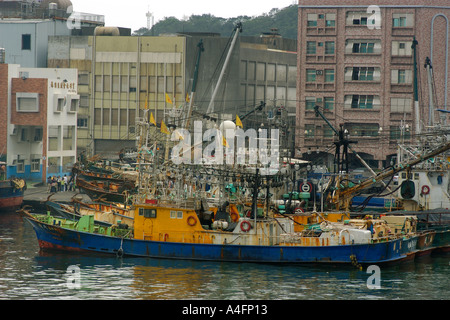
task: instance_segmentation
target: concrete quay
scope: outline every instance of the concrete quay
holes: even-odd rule
[[[77,188],[76,191],[67,191],[52,193],[48,192],[48,186],[42,183],[33,184],[28,182],[27,189],[24,194],[23,206],[31,206],[35,212],[46,211],[45,202],[48,200],[67,203],[71,202],[73,197],[76,196],[83,201],[88,202],[92,201],[88,195],[80,193],[80,192]]]

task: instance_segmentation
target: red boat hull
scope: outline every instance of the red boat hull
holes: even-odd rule
[[[18,208],[22,205],[23,201],[23,196],[16,196],[18,197],[4,198],[0,198],[0,210],[7,209],[13,209]]]

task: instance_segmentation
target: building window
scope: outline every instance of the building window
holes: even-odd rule
[[[364,123],[366,124],[347,124],[346,128],[351,136],[364,137],[375,137],[379,135],[379,126],[380,125],[376,124]]]
[[[328,13],[327,15],[326,13],[326,19],[325,23],[326,27],[335,27],[335,24],[336,14],[332,13]]]
[[[395,56],[411,56],[412,54],[412,42],[410,41],[392,41],[392,55]]]
[[[412,80],[413,76],[412,70],[397,70],[393,69],[395,70],[391,70],[391,83],[394,84],[412,84]]]
[[[335,76],[335,71],[332,69],[328,69],[326,70],[325,71],[325,82],[330,83],[330,82],[334,82]]]
[[[334,98],[332,97],[325,97],[324,100],[324,109],[327,110],[333,110],[334,106]]]
[[[37,93],[16,93],[16,111],[19,112],[39,112],[39,107],[38,100],[39,94]]]
[[[315,97],[306,97],[306,101],[305,106],[306,110],[314,110],[316,104],[316,100]]]
[[[103,87],[102,76],[96,75],[95,78],[95,92],[101,92],[103,91]]]
[[[361,43],[354,43],[352,52],[355,53],[374,53],[374,43],[369,43],[363,42]]]
[[[84,129],[88,128],[88,119],[86,118],[78,118],[77,121],[77,127],[80,128]]]
[[[17,162],[16,169],[17,173],[24,173],[25,171],[25,160],[21,159],[19,160],[17,160]]]
[[[305,127],[305,137],[307,138],[311,138],[315,136],[315,126],[312,124],[306,124]]]
[[[31,50],[31,35],[29,34],[22,34],[22,50]]]
[[[25,142],[29,141],[28,134],[28,128],[21,128],[20,135],[20,140],[21,142]]]
[[[403,84],[406,83],[406,70],[398,70],[398,78],[397,76],[398,82],[399,84]]]
[[[374,68],[372,67],[354,67],[353,70],[352,76],[352,80],[367,81],[372,81],[375,79],[373,78],[374,72]]]
[[[393,20],[392,24],[394,28],[397,27],[412,27],[413,25],[414,18],[414,14],[410,13],[401,13],[399,14],[393,14]]]
[[[40,172],[40,159],[32,159],[31,162],[31,172]]]
[[[75,96],[77,97],[73,97],[70,99],[69,108],[68,112],[74,113],[78,111],[80,101],[79,96]]]
[[[129,90],[130,94],[132,92],[136,92],[136,76],[130,76],[129,81]],[[163,88],[163,85],[159,85],[160,88]]]
[[[369,13],[365,12],[348,12],[347,15],[346,24],[351,26],[351,25],[355,26],[364,25],[364,26],[368,24],[368,21]]]
[[[308,14],[307,21],[307,26],[310,27],[317,27],[317,21],[318,15],[316,14]]]
[[[335,54],[335,42],[333,41],[329,41],[325,42],[325,54]]]
[[[353,95],[352,97],[351,108],[354,109],[373,109],[373,104],[374,96],[372,95]]]
[[[307,41],[306,52],[308,54],[316,54],[316,42],[314,41]]]
[[[316,70],[314,69],[307,69],[306,72],[307,70],[306,81],[309,82],[315,82],[316,80]]]
[[[323,134],[324,138],[328,138],[333,137],[334,133],[335,134],[333,130],[331,128],[327,127],[326,127],[324,128],[323,129]]]
[[[80,73],[78,76],[78,84],[81,85],[89,85],[89,74],[84,74]]]
[[[35,128],[34,133],[34,141],[37,142],[41,142],[43,139],[43,129],[41,128]]]
[[[55,106],[55,112],[62,112],[65,104],[65,98],[57,98],[56,101],[57,99]]]
[[[412,111],[412,99],[410,98],[391,98],[391,112],[406,113],[411,113]]]
[[[411,137],[410,127],[408,124],[403,127],[399,126],[390,126],[390,140],[397,140],[404,139],[409,140]]]

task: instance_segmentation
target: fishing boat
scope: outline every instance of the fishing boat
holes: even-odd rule
[[[114,182],[119,183],[123,182],[127,180],[136,182],[137,178],[137,173],[132,167],[128,166],[121,168],[117,168],[110,165],[110,162],[104,161],[105,165],[85,165],[80,163],[76,163],[72,169],[72,175],[87,181],[96,180],[109,180]]]
[[[241,262],[285,263],[341,263],[350,264],[356,261],[360,264],[368,264],[392,262],[411,258],[416,252],[417,237],[413,231],[402,234],[390,234],[388,224],[376,220],[375,234],[358,226],[368,221],[349,221],[345,224],[327,223],[299,232],[293,232],[293,221],[287,218],[254,218],[240,217],[236,222],[224,212],[220,211],[212,218],[211,212],[197,210],[187,207],[183,208],[166,205],[142,204],[135,207],[134,229],[115,226],[106,228],[95,224],[94,216],[83,216],[77,221],[45,215],[32,214],[23,209],[21,212],[34,228],[41,248],[46,250],[51,249],[141,257],[220,261]]]
[[[134,209],[125,209],[112,204],[108,205],[100,203],[95,203],[90,205],[79,202],[68,204],[50,201],[46,201],[47,210],[51,212],[52,215],[69,219],[78,220],[83,216],[90,215],[94,216],[95,221],[103,222],[110,225],[119,224],[126,224],[132,228],[134,224]]]
[[[12,209],[16,209],[20,207],[23,202],[24,192],[26,189],[26,183],[24,179],[16,178],[8,179],[4,179],[4,174],[0,179],[0,210]],[[0,162],[0,168],[6,164],[4,162]]]
[[[221,261],[275,263],[298,263],[375,264],[396,262],[413,258],[417,251],[418,236],[415,229],[416,225],[414,217],[403,217],[405,227],[400,229],[392,227],[385,220],[371,219],[354,219],[337,222],[318,220],[322,223],[309,223],[299,231],[295,228],[300,222],[293,217],[282,215],[276,210],[265,210],[258,205],[257,196],[261,187],[257,169],[253,181],[251,193],[253,197],[250,211],[239,212],[236,205],[225,201],[211,211],[206,201],[195,199],[177,200],[173,201],[157,199],[150,201],[134,201],[134,226],[114,225],[110,227],[97,226],[93,215],[82,216],[77,222],[69,219],[55,217],[49,214],[33,214],[25,209],[20,212],[30,222],[36,233],[40,247],[44,250],[52,249],[99,254],[111,254],[140,257]],[[366,229],[368,225],[375,226],[370,230]]]
[[[106,180],[95,180],[87,181],[80,177],[76,179],[76,186],[81,190],[87,194],[92,200],[98,199],[102,199],[107,201],[124,203],[128,201],[129,196],[134,193],[135,189],[134,182],[128,181],[123,181],[119,183],[114,181]]]

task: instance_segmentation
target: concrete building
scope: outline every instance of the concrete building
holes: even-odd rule
[[[450,5],[447,0],[402,0],[393,2],[385,0],[368,1],[344,0],[324,0],[319,3],[313,0],[299,0],[299,9],[297,101],[298,99],[296,149],[298,156],[332,167],[334,154],[333,133],[323,119],[316,117],[314,106],[319,105],[321,110],[337,130],[343,124],[351,139],[359,142],[352,147],[375,168],[389,166],[400,141],[408,141],[425,130],[434,116],[437,120],[439,116],[435,110],[429,111],[430,98],[425,63],[427,57],[431,59],[433,74],[434,109],[447,109],[449,90],[449,32]],[[414,40],[418,42],[414,50],[412,47]],[[414,111],[418,100],[418,113]],[[417,73],[417,87],[414,80]],[[355,166],[363,166],[355,161]]]
[[[2,129],[0,143],[2,161],[7,162],[7,177],[13,176],[35,181],[46,181],[47,176],[70,174],[72,167],[76,160],[77,113],[79,102],[79,96],[77,92],[77,83],[78,77],[76,69],[23,68],[18,65],[0,64],[0,125]]]
[[[198,51],[198,44],[202,41],[204,49],[200,61],[196,94],[194,101],[195,108],[194,116],[200,116],[206,113],[230,40],[214,34],[180,34],[155,37],[140,37],[118,36],[116,28],[99,28],[93,36],[55,36],[49,38],[48,67],[78,68],[79,80],[80,107],[78,122],[78,145],[80,151],[87,150],[89,154],[101,153],[107,157],[115,157],[122,148],[135,148],[135,118],[142,116],[146,106],[152,111],[158,123],[164,120],[166,124],[177,123],[177,115],[179,120],[185,118],[186,96],[191,91]],[[268,107],[281,106],[288,109],[292,119],[295,119],[295,107],[296,41],[276,38],[277,42],[271,37],[249,40],[239,38],[231,57],[227,72],[214,104],[214,113],[227,114],[231,117],[248,113],[263,101],[267,102]],[[267,121],[267,109],[249,118],[252,127]],[[165,98],[169,96],[171,103]]]
[[[6,52],[5,62],[9,64],[18,64],[23,67],[38,68],[43,68],[47,67],[48,37],[58,35],[70,35],[74,33],[79,33],[82,28],[96,26],[100,26],[104,25],[104,16],[74,12],[71,1],[67,0],[63,0],[23,1],[17,0],[15,1],[0,1],[0,48],[4,48]]]

